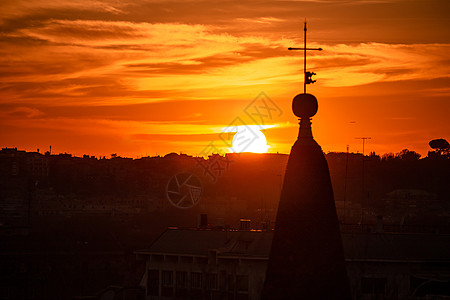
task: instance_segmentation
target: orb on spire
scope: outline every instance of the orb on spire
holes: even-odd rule
[[[310,118],[316,114],[318,109],[318,103],[316,97],[311,94],[306,93],[302,93],[294,97],[292,104],[292,108],[295,115],[300,118]]]

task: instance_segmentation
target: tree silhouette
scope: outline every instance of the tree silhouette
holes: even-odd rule
[[[434,149],[436,150],[432,151],[428,151],[428,157],[431,158],[445,158],[449,159],[450,157],[450,145],[448,141],[442,138],[438,139],[434,139],[429,142],[429,146]]]
[[[403,150],[396,154],[396,157],[402,160],[407,161],[415,161],[420,159],[421,155],[418,153],[414,151],[411,151],[407,149],[403,149]]]

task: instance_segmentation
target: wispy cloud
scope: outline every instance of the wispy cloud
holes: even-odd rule
[[[120,104],[132,100],[136,102],[171,101],[180,97],[188,99],[217,99],[218,93],[209,93],[214,89],[223,91],[220,98],[225,99],[230,96],[230,91],[256,85],[283,85],[297,80],[301,57],[285,50],[295,42],[284,38],[276,39],[260,36],[236,36],[222,33],[214,26],[167,23],[138,23],[118,21],[78,20],[49,20],[32,27],[24,28],[5,34],[0,42],[4,46],[0,66],[3,76],[0,92],[9,96],[3,98],[30,101],[49,101],[53,99],[68,104],[81,100],[87,104],[115,103]],[[317,71],[321,84],[335,87],[367,84],[376,82],[447,77],[450,73],[447,56],[450,46],[446,44],[399,44],[364,43],[360,44],[324,45],[325,50],[319,54],[311,54],[308,68]],[[277,18],[257,18],[265,22],[280,22]],[[25,38],[29,43],[17,42]],[[33,54],[39,52],[39,57]],[[30,51],[30,44],[34,50]]]
[[[43,112],[35,108],[25,107],[18,107],[8,112],[6,112],[7,115],[16,118],[16,117],[31,118],[44,115],[44,113]]]
[[[421,79],[426,80],[449,77],[450,71],[449,59],[446,54],[450,49],[450,44],[425,44],[403,45],[371,43],[369,44],[327,46],[322,55],[318,55],[313,58],[313,65],[317,65],[316,69],[320,72],[320,76],[324,80],[326,85],[338,87],[365,84],[381,81],[390,81],[413,80]]]
[[[365,93],[367,99],[383,83],[385,96],[405,99],[417,93],[417,82],[433,82],[431,86],[421,88],[422,93],[440,100],[448,96],[448,82],[450,71],[447,4],[424,1],[328,1],[322,0],[288,1],[173,1],[59,0],[5,0],[0,3],[0,99],[2,124],[8,128],[44,134],[58,129],[83,138],[81,133],[123,137],[124,146],[127,140],[145,141],[169,139],[184,141],[180,135],[196,135],[196,143],[216,129],[221,128],[241,112],[246,103],[263,90],[271,97],[281,99],[284,111],[288,111],[290,98],[302,86],[302,52],[287,52],[287,47],[301,45],[303,41],[302,22],[307,16],[309,26],[308,45],[324,47],[321,53],[308,53],[308,69],[317,73],[317,83],[311,87],[327,95],[338,92],[356,97]],[[284,145],[290,134],[297,135],[295,128],[286,127],[267,130],[271,138]],[[283,121],[292,121],[287,113]],[[416,117],[405,114],[405,118]]]
[[[37,1],[33,0],[4,0],[0,5],[4,19],[15,17],[16,18],[23,16],[50,11],[60,10],[71,11],[94,11],[105,12],[113,14],[120,14],[125,12],[121,9],[127,6],[126,2],[119,1],[97,0],[91,0],[87,4],[85,0],[60,0],[56,1],[52,0],[41,0]]]

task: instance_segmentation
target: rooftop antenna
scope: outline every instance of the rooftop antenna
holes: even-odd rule
[[[304,47],[302,48],[289,47],[288,50],[303,50],[304,52],[304,92],[306,95],[306,84],[310,84],[315,82],[317,81],[310,78],[317,73],[306,71],[306,64],[307,50],[312,50],[321,51],[324,49],[320,48],[307,48],[306,33],[307,35],[307,23],[305,19],[304,26]]]
[[[365,140],[368,140],[372,138],[370,137],[357,137],[354,139],[360,139],[363,141],[363,145],[362,152],[364,158],[364,150]]]
[[[365,223],[364,222],[364,218],[365,192],[365,168],[364,164],[365,160],[364,153],[364,145],[366,140],[370,140],[372,138],[370,137],[357,137],[354,139],[359,139],[363,141],[362,160],[362,190],[361,209],[361,224]]]

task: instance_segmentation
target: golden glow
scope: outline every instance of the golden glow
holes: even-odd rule
[[[264,133],[257,128],[252,128],[249,126],[240,126],[236,128],[236,133],[233,138],[232,142],[232,146],[229,150],[236,153],[246,152],[261,153],[266,153],[270,147],[267,143],[266,137],[265,137]]]
[[[308,69],[317,73],[315,84],[307,87],[319,100],[319,110],[313,121],[313,134],[325,151],[345,151],[348,144],[351,151],[362,151],[356,136],[372,136],[366,151],[397,152],[406,147],[424,154],[429,150],[428,141],[435,138],[447,138],[450,127],[448,120],[450,79],[448,19],[444,12],[450,9],[445,1],[367,1],[335,1],[331,4],[321,1],[260,2],[246,5],[238,2],[168,1],[6,0],[0,3],[0,77],[0,139],[3,147],[17,147],[25,150],[48,149],[51,144],[54,152],[67,152],[75,154],[106,155],[113,153],[132,157],[180,152],[197,155],[213,141],[223,150],[229,150],[219,135],[222,128],[240,116],[246,125],[291,124],[265,130],[261,144],[254,150],[288,153],[297,136],[297,120],[291,111],[291,99],[303,90],[302,53],[286,51],[289,46],[302,46],[302,20],[297,13],[302,10],[309,21],[308,46],[325,48],[322,52],[308,55]],[[282,113],[274,115],[264,123],[250,118],[244,113],[245,109],[262,90],[280,107]],[[400,15],[386,16],[384,11],[397,11]]]

